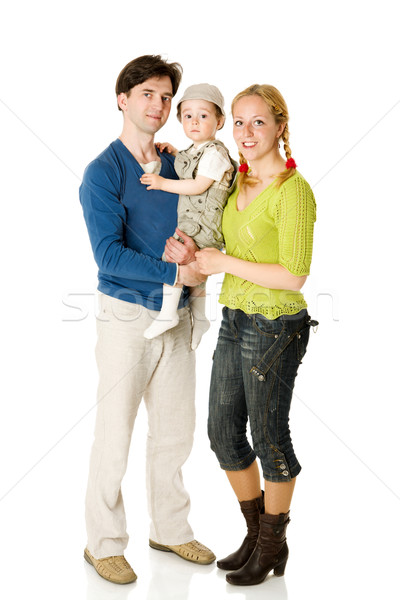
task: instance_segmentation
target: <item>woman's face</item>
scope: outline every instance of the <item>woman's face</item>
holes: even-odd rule
[[[255,160],[261,159],[273,150],[277,150],[278,140],[284,128],[285,124],[277,125],[269,107],[263,99],[257,95],[241,97],[235,104],[233,110],[233,135],[239,150],[246,160],[250,163]]]

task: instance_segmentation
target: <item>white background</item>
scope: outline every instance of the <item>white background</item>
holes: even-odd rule
[[[23,0],[3,7],[0,26],[1,229],[1,329],[2,357],[0,443],[1,468],[0,489],[0,595],[11,600],[33,597],[82,600],[220,598],[316,599],[398,597],[399,474],[398,313],[398,190],[400,105],[398,23],[395,1],[326,3],[314,1],[132,2]],[[220,86],[228,105],[235,94],[252,83],[270,83],[279,88],[289,105],[292,152],[300,171],[313,186],[318,205],[312,273],[304,289],[311,315],[321,321],[317,335],[311,335],[309,350],[297,380],[291,422],[295,447],[303,467],[295,492],[288,535],[291,556],[284,579],[271,578],[259,587],[241,589],[229,586],[215,566],[200,567],[149,549],[144,474],[146,415],[142,407],[135,428],[131,459],[123,487],[131,539],[126,554],[140,578],[131,586],[117,586],[101,580],[81,556],[85,545],[84,496],[94,423],[97,374],[94,360],[96,271],[78,198],[78,188],[85,165],[120,134],[122,123],[113,92],[117,74],[130,59],[149,52],[181,63],[185,74],[178,97],[188,85],[205,81]],[[237,503],[209,447],[206,434],[207,400],[211,358],[217,335],[220,310],[216,297],[222,278],[212,277],[208,286],[211,327],[198,352],[197,425],[194,449],[183,474],[192,498],[191,522],[197,537],[221,557],[238,546],[245,531]],[[175,99],[170,119],[157,138],[183,148],[187,144],[175,116]],[[220,136],[236,157],[229,116]]]

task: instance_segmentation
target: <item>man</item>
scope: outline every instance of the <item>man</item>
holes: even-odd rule
[[[142,56],[127,64],[118,77],[116,87],[118,107],[123,113],[122,134],[86,168],[80,191],[80,198],[95,259],[99,268],[100,313],[97,322],[98,336],[96,355],[99,372],[98,403],[94,442],[91,456],[86,503],[86,516],[88,540],[84,555],[101,576],[116,583],[131,583],[137,576],[123,555],[128,542],[121,484],[126,468],[132,431],[139,404],[144,397],[148,414],[147,465],[147,487],[150,518],[150,547],[174,553],[201,565],[215,561],[214,553],[195,540],[187,518],[191,502],[182,482],[181,467],[188,457],[192,446],[194,429],[195,358],[190,348],[191,326],[187,290],[183,295],[179,311],[179,325],[152,340],[145,339],[143,333],[162,306],[162,284],[181,283],[188,286],[198,285],[204,279],[193,263],[180,266],[160,260],[166,239],[173,233],[176,225],[177,195],[147,189],[139,180],[144,171],[159,173],[168,178],[177,178],[173,168],[173,158],[167,153],[158,153],[154,144],[154,135],[166,122],[181,79],[182,69],[178,63],[168,63],[159,56]],[[182,236],[192,254],[194,250],[189,238]]]

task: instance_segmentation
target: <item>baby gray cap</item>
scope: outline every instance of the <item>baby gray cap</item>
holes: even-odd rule
[[[200,100],[205,100],[215,104],[219,107],[224,117],[225,115],[224,108],[224,99],[220,91],[216,86],[205,83],[190,86],[186,89],[182,97],[179,101],[177,107],[184,101],[193,99]]]

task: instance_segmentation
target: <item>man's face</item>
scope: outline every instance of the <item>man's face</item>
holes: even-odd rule
[[[123,93],[118,96],[119,105],[123,111],[125,121],[128,120],[133,127],[141,132],[153,135],[164,125],[168,118],[171,109],[172,91],[171,79],[167,76],[159,78],[151,78],[140,84],[132,88],[129,97]]]

